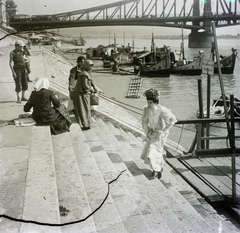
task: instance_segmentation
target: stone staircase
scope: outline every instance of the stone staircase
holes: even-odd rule
[[[71,132],[51,136],[49,127],[21,127],[9,126],[1,127],[1,175],[2,195],[0,207],[1,213],[16,218],[35,221],[42,223],[57,224],[76,222],[65,226],[44,226],[36,224],[17,222],[2,218],[0,224],[0,232],[52,232],[129,232],[161,232],[166,233],[177,232],[240,232],[228,219],[219,214],[167,164],[165,164],[162,180],[148,180],[150,170],[139,157],[144,144],[129,132],[118,126],[116,127],[109,121],[104,121],[99,117],[94,117],[93,127],[87,131],[82,131],[77,123],[71,124]],[[108,183],[117,177],[123,171],[120,177],[110,185],[110,193],[103,205],[98,209],[108,192]],[[218,231],[221,225],[223,231]],[[96,210],[95,214],[89,215]],[[78,221],[85,218],[85,221]]]
[[[101,101],[103,107],[94,112],[92,129],[85,131],[81,131],[80,126],[73,121],[69,132],[59,135],[51,135],[49,127],[18,127],[11,125],[0,127],[0,170],[1,174],[0,185],[0,213],[15,218],[38,222],[39,224],[15,221],[0,217],[0,233],[30,233],[34,232],[49,233],[62,232],[66,233],[85,232],[116,233],[127,232],[134,233],[149,232],[153,233],[206,232],[239,232],[233,221],[218,213],[187,183],[166,163],[164,169],[163,177],[159,180],[148,180],[151,172],[139,157],[144,145],[141,138],[141,133],[135,133],[138,126],[130,127],[134,120],[129,119],[132,123],[128,125],[120,123],[122,112],[118,109],[111,110],[115,103]],[[13,102],[5,102],[1,103],[1,120],[10,119],[21,113],[23,107]],[[50,74],[48,63],[41,57],[41,53],[36,52],[32,59],[32,65],[33,73],[39,69]],[[122,175],[114,182],[110,184],[110,192],[105,202],[103,202],[108,192],[108,183],[115,179],[123,171]],[[6,82],[3,89],[8,90],[12,83]],[[9,101],[10,96],[15,94],[11,92],[7,92]],[[44,60],[45,69],[39,68],[39,64],[43,65]],[[56,81],[56,86],[63,84]],[[35,66],[34,61],[41,62]],[[66,78],[63,72],[61,77]],[[57,224],[66,224],[61,227]],[[114,113],[119,112],[118,117]],[[48,226],[53,223],[56,226]],[[44,223],[48,225],[38,225]]]
[[[114,100],[109,96],[103,93],[103,92],[98,86],[100,102],[99,106],[94,107],[94,114],[99,116],[107,120],[111,120],[112,123],[120,125],[129,131],[135,136],[139,137],[144,137],[144,133],[141,126],[140,122],[125,109],[117,104],[119,103]],[[41,51],[44,58],[43,66],[45,77],[49,78],[50,84],[50,88],[55,91],[58,95],[63,101],[68,99],[69,92],[68,91],[68,82],[69,70],[71,69],[72,65],[61,57],[44,48],[43,47]],[[167,139],[166,148],[174,150],[177,148],[177,153],[182,153],[185,149],[179,145],[171,140]]]

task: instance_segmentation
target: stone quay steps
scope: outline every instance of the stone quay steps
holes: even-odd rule
[[[219,222],[222,218],[217,216],[215,210],[211,208],[204,210],[200,215],[198,212],[191,204],[194,199],[196,206],[201,204],[198,199],[207,204],[195,191],[182,180],[176,181],[172,175],[173,170],[167,165],[166,177],[166,178],[161,181],[157,180],[149,181],[146,176],[142,172],[143,168],[139,168],[135,162],[135,160],[139,160],[139,155],[134,154],[134,149],[136,141],[132,141],[133,139],[126,132],[125,134],[117,132],[117,128],[114,132],[114,127],[109,121],[107,125],[98,117],[96,129],[94,128],[95,133],[99,135],[98,137],[101,141],[101,144],[109,155],[111,160],[117,164],[117,167],[122,166],[127,169],[132,175],[131,180],[129,176],[125,184],[131,194],[135,199],[136,203],[139,203],[139,208],[142,212],[141,213],[150,227],[150,232],[161,232],[159,225],[161,222],[162,232],[178,232],[181,228],[180,232],[209,232],[219,227]],[[187,192],[191,199],[190,203],[181,193],[181,192]],[[204,218],[207,214],[212,215],[215,213],[215,221],[212,219]],[[170,178],[170,181],[175,180],[175,183],[180,190],[177,190],[169,181]],[[117,133],[118,137],[116,137],[113,132]],[[181,183],[183,183],[183,188],[181,189]],[[124,138],[126,143],[123,145]],[[135,156],[134,159],[130,156]]]
[[[146,193],[152,195],[151,198],[158,204],[162,202],[166,199],[168,204],[173,211],[175,210],[177,214],[182,213],[182,216],[178,216],[180,220],[185,219],[191,219],[191,222],[194,218],[202,230],[198,230],[198,232],[209,232],[213,231],[219,227],[219,223],[223,221],[224,217],[218,215],[214,209],[186,182],[167,164],[165,164],[164,169],[163,176],[160,181],[156,180],[150,182],[154,185],[154,190],[149,191]],[[139,184],[143,182],[139,180],[142,173],[147,177],[149,177],[150,173],[147,166],[143,164],[143,162],[140,158],[141,151],[143,146],[137,146],[130,136],[129,138],[128,134],[118,127],[114,127],[111,122],[104,122],[108,127],[109,132],[115,135],[110,139],[116,138],[121,146],[117,146],[114,144],[114,148],[124,148],[125,152],[121,151],[122,152],[118,151],[119,154],[124,161],[129,170],[138,181]],[[227,221],[223,224],[226,224],[226,233],[229,229],[234,232],[238,231],[232,223]],[[155,194],[157,189],[161,197],[160,200],[157,200]],[[150,190],[149,185],[144,187],[142,190],[146,192],[146,188]],[[168,190],[164,196],[164,186]],[[191,224],[189,221],[187,227],[191,228]],[[169,194],[173,199],[168,201]],[[182,208],[181,212],[177,207],[178,208]],[[160,182],[162,185],[158,186]],[[165,216],[166,212],[162,215]],[[196,227],[195,223],[193,227]],[[156,186],[155,181],[158,185]],[[161,213],[161,210],[158,212]],[[194,230],[191,232],[195,232]]]
[[[43,47],[41,48],[43,59],[44,57],[44,69],[46,78],[54,78],[63,85],[69,86],[68,85],[69,70],[74,66],[62,57],[54,53]]]
[[[2,194],[0,206],[1,214],[8,215],[17,218],[45,222],[59,223],[59,209],[54,162],[52,148],[51,137],[49,127],[26,127],[6,126],[0,128],[2,137],[1,140],[1,194]],[[11,221],[3,218],[0,224],[0,232],[31,232],[35,231],[39,232],[43,231],[56,233],[60,232],[60,228],[53,228],[45,226],[36,225]]]
[[[42,54],[44,58],[44,66],[43,64],[45,75],[50,81],[50,88],[56,92],[59,95],[60,99],[64,99],[67,100],[69,95],[68,90],[68,82],[69,72],[73,65],[60,56],[48,50],[49,49],[41,48]],[[113,100],[112,98],[106,95],[101,91],[98,86],[99,94],[99,99],[100,104],[94,108],[96,114],[97,114],[103,118],[109,119],[116,124],[118,124],[134,134],[134,136],[143,137],[144,135],[141,125],[138,120],[134,117],[124,108],[118,105],[118,102]],[[167,139],[166,148],[169,148],[173,150],[178,147],[178,153],[183,153],[181,152],[185,150],[181,146],[171,140]],[[54,76],[54,78],[50,77]]]
[[[0,213],[20,218],[29,216],[30,220],[64,223],[68,221],[79,219],[90,211],[94,211],[105,195],[107,190],[107,183],[118,175],[121,170],[128,168],[117,181],[111,184],[110,194],[105,204],[92,216],[84,222],[59,228],[14,222],[4,218],[0,219],[0,232],[6,233],[25,232],[119,232],[226,232],[240,232],[229,220],[219,214],[169,166],[165,164],[162,180],[149,181],[150,170],[139,157],[143,146],[130,136],[126,127],[122,127],[120,123],[114,125],[102,116],[104,121],[97,117],[91,130],[82,132],[77,124],[72,124],[71,132],[55,136],[50,135],[49,127],[20,127],[10,126],[0,127],[0,168],[1,175],[0,184],[1,190]],[[31,68],[37,72],[41,67],[42,56],[38,56],[37,61],[33,55]],[[45,192],[45,187],[50,187],[52,198]],[[14,110],[20,106],[11,103],[10,108]],[[4,103],[3,110],[10,112],[8,106]],[[67,152],[67,158],[63,166],[63,157]],[[74,205],[75,201],[81,207],[77,209]],[[13,113],[14,117],[23,111]],[[32,143],[35,148],[38,144],[38,149],[32,149]],[[137,222],[144,217],[143,223]],[[31,189],[36,196],[31,195]],[[108,138],[103,140],[103,135]],[[140,230],[138,224],[142,224]],[[50,146],[52,142],[52,153]],[[25,200],[25,196],[30,200]],[[44,202],[43,207],[40,202]],[[36,219],[31,218],[36,215]],[[107,133],[103,134],[104,129]],[[63,147],[63,143],[67,145]]]
[[[166,233],[177,232],[216,232],[220,222],[223,222],[223,232],[239,232],[231,224],[218,214],[166,164],[163,175],[162,180],[148,180],[150,172],[140,159],[139,152],[144,146],[136,140],[130,134],[119,127],[113,126],[111,122],[105,122],[100,118],[96,117],[92,129],[83,132],[75,122],[71,126],[71,132],[52,136],[51,137],[49,127],[20,127],[10,126],[2,127],[1,152],[2,170],[3,200],[0,205],[1,212],[19,218],[51,223],[64,223],[78,220],[86,217],[100,205],[107,193],[107,183],[114,179],[122,170],[127,169],[116,182],[112,183],[110,187],[110,194],[101,208],[85,221],[62,227],[39,226],[34,224],[18,223],[12,222],[6,219],[1,219],[0,232],[105,232],[162,232]]]

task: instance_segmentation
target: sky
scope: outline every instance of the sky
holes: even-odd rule
[[[44,14],[53,14],[84,9],[102,5],[121,1],[119,0],[14,0],[17,7],[17,14],[25,14],[29,15]],[[164,33],[168,35],[174,35],[179,34],[179,29],[170,28],[148,27],[133,27],[131,26],[124,29],[121,27],[115,27],[103,28],[107,31],[111,30],[115,31],[119,29],[121,32],[122,30],[126,31],[126,36],[128,36],[128,30],[132,37],[133,30],[134,32],[140,31],[146,33],[156,32],[164,30]],[[232,27],[217,28],[216,31],[217,35],[227,34],[231,34],[235,35],[240,32],[240,26],[230,26]],[[92,29],[85,28],[81,28],[80,32],[81,31],[86,32],[84,33],[96,31],[103,31],[102,28],[90,28]],[[184,33],[189,34],[191,30],[185,30]],[[181,4],[182,0],[176,1]],[[148,1],[150,0],[146,0],[146,5]]]
[[[97,6],[111,3],[115,2],[119,2],[121,0],[14,0],[16,5],[17,5],[18,13],[21,14],[26,14],[30,15],[39,14],[52,14],[65,12],[83,9]]]

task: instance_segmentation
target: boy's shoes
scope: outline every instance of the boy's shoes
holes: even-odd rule
[[[24,98],[20,99],[23,101],[28,101],[28,99]]]
[[[21,99],[19,98],[18,98],[16,103],[21,103]]]
[[[89,130],[91,128],[89,127],[82,127],[82,129],[81,127],[82,131]]]

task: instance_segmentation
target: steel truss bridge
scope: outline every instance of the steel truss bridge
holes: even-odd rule
[[[213,1],[209,0],[125,0],[113,3],[80,10],[49,15],[34,15],[30,16],[24,15],[16,15],[9,19],[9,24],[18,31],[31,30],[37,30],[61,28],[80,27],[105,26],[148,26],[171,27],[178,28],[182,27],[187,29],[196,30],[203,29],[208,31],[212,20],[216,23],[216,28],[236,25],[240,25],[240,12],[238,12],[240,5],[240,0],[217,0]]]

